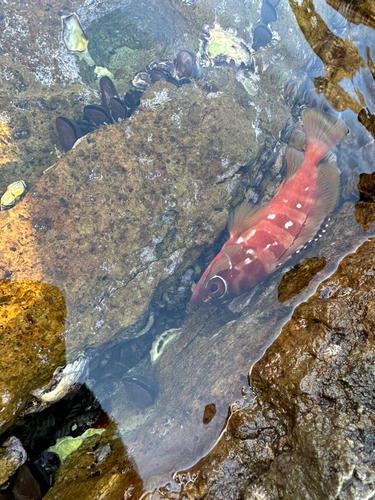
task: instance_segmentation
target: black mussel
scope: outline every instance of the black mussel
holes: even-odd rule
[[[126,392],[130,400],[139,408],[144,409],[153,404],[156,398],[158,393],[158,389],[154,381],[142,376],[136,377],[124,377],[122,380],[125,387]]]
[[[166,74],[172,75],[174,71],[174,65],[171,61],[164,59],[160,60],[154,60],[149,63],[146,68],[148,72],[150,72],[154,69],[161,71]]]
[[[140,103],[140,99],[143,93],[142,91],[138,90],[131,90],[127,92],[126,93],[123,99],[126,106],[131,110],[132,110],[137,107]]]
[[[40,500],[44,495],[41,487],[38,481],[30,469],[30,463],[25,463],[18,469],[15,481],[12,490],[13,495],[15,499],[20,500]]]
[[[96,125],[90,122],[86,121],[77,121],[75,122],[80,128],[83,136],[87,134],[90,133],[94,130],[98,128]]]
[[[100,84],[101,94],[102,104],[105,108],[109,108],[109,104],[111,99],[117,97],[118,99],[118,93],[112,81],[108,76],[105,76],[100,79],[99,86]]]
[[[253,42],[252,46],[253,50],[257,51],[260,48],[265,46],[270,42],[272,38],[272,34],[271,32],[266,26],[262,25],[258,25],[255,29],[253,35]]]
[[[58,469],[61,463],[59,456],[56,453],[45,450],[41,454],[38,458],[34,463],[44,468],[47,472],[52,474],[53,473]]]
[[[78,123],[61,116],[56,119],[56,127],[59,137],[61,143],[65,152],[71,150],[76,141],[80,138],[83,134],[80,127]]]
[[[109,107],[114,122],[117,122],[125,120],[129,115],[130,117],[130,110],[126,107],[125,103],[118,98],[113,98],[110,100]]]
[[[173,76],[169,76],[168,78],[168,82],[173,84],[174,85],[178,87],[182,85],[183,82],[179,80],[178,80],[174,77]],[[191,83],[190,82],[189,78],[187,83]],[[184,80],[186,80],[185,78]]]
[[[14,497],[10,492],[6,491],[2,491],[4,492],[0,492],[0,500],[14,500]]]
[[[187,51],[181,50],[177,55],[174,61],[175,70],[176,78],[179,80],[186,78],[188,79],[194,77],[196,70],[196,64],[194,55]]]
[[[84,107],[84,119],[97,126],[108,124],[112,124],[113,121],[109,113],[103,106],[95,105],[88,105]]]
[[[275,22],[277,19],[277,14],[274,6],[267,0],[263,0],[263,3],[261,9],[261,18],[262,22],[266,25],[270,23]]]
[[[155,68],[151,70],[149,74],[150,74],[151,82],[154,83],[158,81],[168,81],[168,76],[163,72]]]
[[[137,73],[136,74],[131,83],[135,88],[143,91],[147,89],[150,84],[152,83],[151,78],[149,73],[145,71],[141,71]]]

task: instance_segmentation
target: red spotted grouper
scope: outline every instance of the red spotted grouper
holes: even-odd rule
[[[228,224],[230,237],[204,273],[194,290],[191,302],[198,305],[210,303],[215,299],[225,300],[230,299],[247,291],[259,283],[289,258],[316,234],[325,218],[335,205],[338,196],[339,174],[336,165],[332,162],[318,164],[347,132],[344,123],[316,109],[310,109],[303,114],[303,124],[306,137],[306,147],[304,154],[290,147],[286,153],[287,165],[287,175],[272,199],[265,207],[258,209],[247,203],[240,205],[229,218]]]

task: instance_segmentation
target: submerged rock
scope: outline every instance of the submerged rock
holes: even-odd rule
[[[68,326],[65,334],[69,353],[88,345],[98,346],[118,334],[127,339],[125,329],[134,323],[145,311],[158,285],[193,262],[204,246],[209,245],[225,226],[229,207],[240,202],[242,176],[237,171],[255,157],[262,146],[259,136],[258,141],[252,124],[258,114],[254,108],[242,109],[231,95],[222,94],[211,96],[193,83],[179,88],[164,82],[157,82],[143,96],[141,110],[124,123],[94,131],[63,157],[40,181],[35,189],[28,193],[22,202],[2,216],[4,244],[2,250],[3,276],[10,272],[12,279],[32,279],[45,280],[58,286],[66,297]],[[272,126],[275,131],[283,127],[286,108],[280,104],[278,119]],[[176,216],[172,227],[164,222],[164,216],[172,209]],[[200,106],[201,113],[192,123],[190,110],[191,106]]]

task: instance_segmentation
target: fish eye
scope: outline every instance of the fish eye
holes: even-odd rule
[[[216,275],[212,278],[209,281],[207,285],[208,291],[208,293],[211,298],[220,298],[224,296],[227,291],[227,285],[225,280],[221,277]]]

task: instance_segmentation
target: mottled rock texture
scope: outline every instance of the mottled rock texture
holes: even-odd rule
[[[14,279],[35,279],[47,281],[59,287],[66,297],[68,320],[66,334],[68,352],[88,345],[100,345],[133,323],[144,312],[158,285],[194,261],[204,246],[209,245],[225,226],[229,208],[240,201],[242,176],[236,172],[257,155],[263,144],[256,141],[254,128],[255,110],[242,108],[231,95],[223,94],[212,96],[193,83],[179,88],[159,81],[144,94],[140,110],[127,121],[95,131],[84,139],[52,168],[13,210],[1,213],[4,241],[1,252],[2,276]],[[192,117],[191,108],[200,107],[201,113]],[[280,127],[286,109],[281,105]]]
[[[58,288],[49,284],[26,281],[16,281],[0,280],[0,347],[1,351],[0,368],[0,428],[2,432],[11,425],[15,418],[24,408],[26,404],[31,398],[30,391],[47,384],[57,366],[65,364],[65,344],[63,335],[65,324],[66,310],[64,297]]]
[[[122,443],[121,439],[115,434],[115,427],[112,423],[101,436],[96,435],[86,439],[78,449],[66,458],[56,474],[54,484],[45,497],[45,500],[64,500],[68,498],[72,500],[120,500],[140,497],[143,491],[143,484]]]

